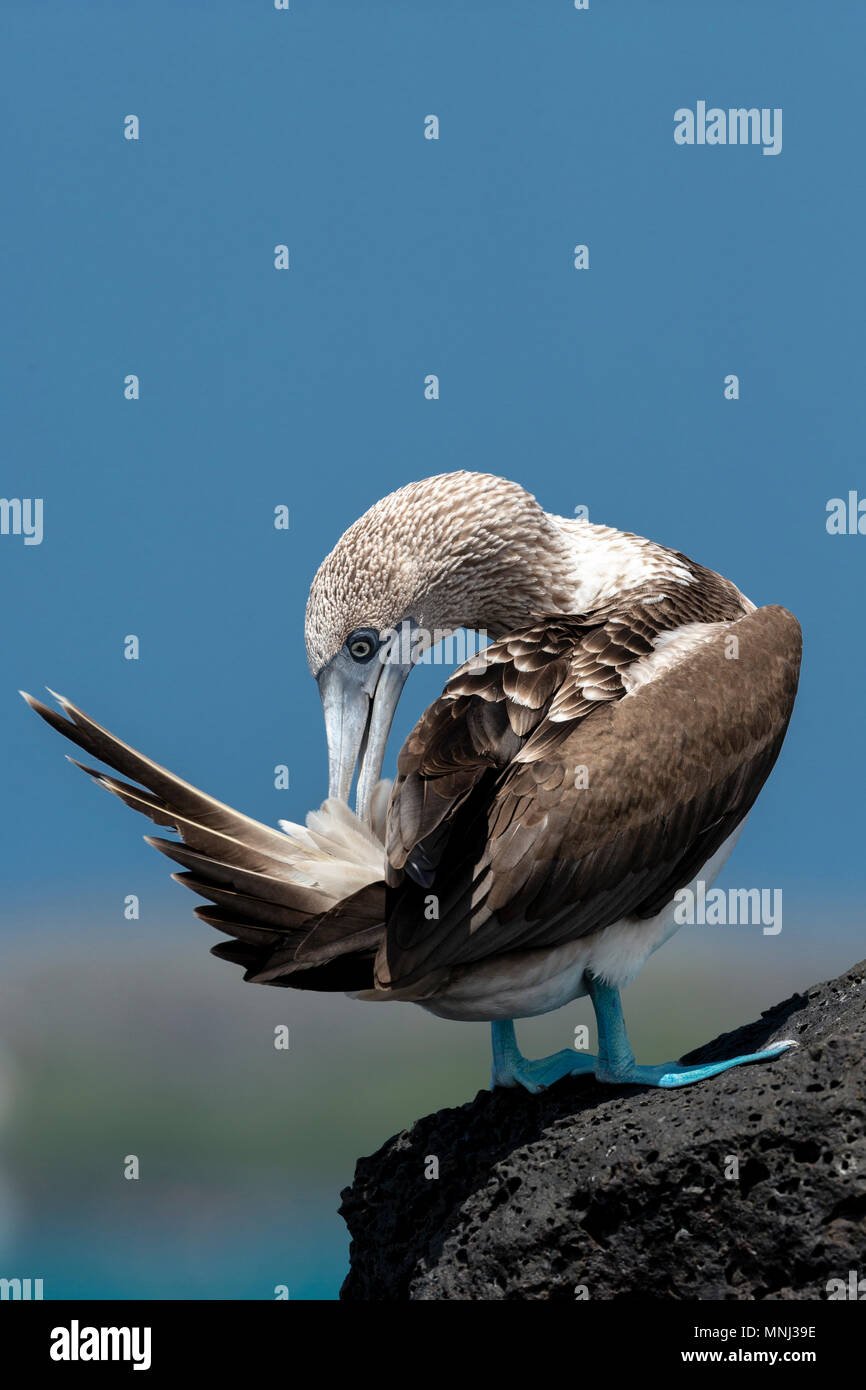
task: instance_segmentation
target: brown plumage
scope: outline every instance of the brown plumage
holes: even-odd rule
[[[532,946],[553,946],[602,929],[626,916],[653,917],[721,846],[751,807],[780,750],[797,688],[799,625],[783,608],[766,608],[740,618],[708,639],[693,658],[626,698],[628,665],[653,651],[651,642],[677,614],[674,603],[644,605],[637,600],[616,617],[555,620],[499,642],[448,682],[444,695],[429,709],[402,749],[388,819],[389,902],[387,942],[378,969],[379,982],[405,988],[429,972]],[[439,896],[439,920],[426,921],[422,902],[430,892]],[[725,643],[736,626],[738,659],[726,658]]]

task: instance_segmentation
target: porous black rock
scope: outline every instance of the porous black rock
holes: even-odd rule
[[[744,1067],[679,1091],[601,1086],[590,1076],[564,1080],[537,1097],[517,1089],[482,1092],[466,1106],[429,1115],[358,1163],[354,1183],[343,1192],[341,1210],[352,1236],[350,1267],[340,1297],[353,1300],[565,1299],[643,1297],[662,1299],[827,1299],[828,1281],[866,1275],[866,1141],[864,1067],[866,1036],[866,961],[843,976],[779,1003],[759,1020],[693,1051],[685,1061],[708,1061],[754,1050],[777,1038],[793,1037],[800,1045],[768,1063]],[[439,1178],[424,1177],[429,1155],[439,1159]]]

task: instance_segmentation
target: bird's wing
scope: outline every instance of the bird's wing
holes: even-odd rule
[[[555,749],[599,703],[620,698],[626,692],[625,677],[630,665],[653,652],[652,643],[666,622],[674,620],[667,599],[660,605],[634,603],[625,614],[550,619],[496,641],[458,669],[448,681],[442,696],[430,706],[405,742],[398,759],[398,772],[388,810],[386,842],[390,884],[400,884],[404,868],[420,882],[428,881],[450,836],[455,814],[483,780],[488,786],[527,750]]]
[[[371,982],[373,956],[381,938],[384,915],[384,858],[381,836],[358,819],[344,803],[331,799],[309,816],[305,827],[284,822],[281,832],[240,813],[195,788],[115,737],[63,697],[57,696],[62,714],[22,692],[32,710],[88,754],[134,781],[127,782],[73,760],[89,777],[159,825],[177,832],[181,841],[146,836],[146,841],[183,868],[172,876],[209,902],[195,914],[234,940],[211,948],[218,957],[245,966],[247,979],[314,989],[362,989]],[[382,784],[374,797],[374,819],[385,788]]]
[[[434,971],[529,947],[553,946],[608,926],[624,916],[652,917],[690,881],[748,813],[778,754],[792,710],[799,672],[801,641],[798,621],[782,607],[768,607],[694,632],[680,659],[666,662],[654,651],[655,678],[641,682],[630,663],[649,653],[664,617],[653,605],[639,605],[593,627],[571,631],[571,656],[566,652],[567,620],[500,641],[457,674],[411,735],[400,758],[388,816],[389,894],[386,938],[377,961],[377,979],[383,987],[406,988]]]

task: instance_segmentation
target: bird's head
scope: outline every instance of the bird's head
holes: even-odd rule
[[[495,638],[537,613],[557,608],[557,574],[566,567],[561,534],[533,497],[517,484],[486,474],[457,472],[411,483],[379,501],[346,531],[314,576],[306,611],[306,657],[322,697],[329,753],[329,795],[347,800],[357,765],[357,812],[364,817],[381,770],[389,731],[406,678],[420,656],[443,637],[459,628],[482,629]]]

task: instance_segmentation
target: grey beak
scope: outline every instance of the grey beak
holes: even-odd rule
[[[365,737],[371,708],[371,692],[362,684],[354,680],[352,670],[345,670],[340,653],[317,677],[325,721],[329,763],[329,796],[347,801],[361,747]]]
[[[323,706],[329,757],[329,796],[347,801],[355,770],[357,765],[356,813],[367,820],[370,797],[380,777],[389,732],[404,684],[412,667],[412,661],[380,660],[377,656],[364,667],[354,663],[346,653],[340,652],[319,674],[317,679]]]

